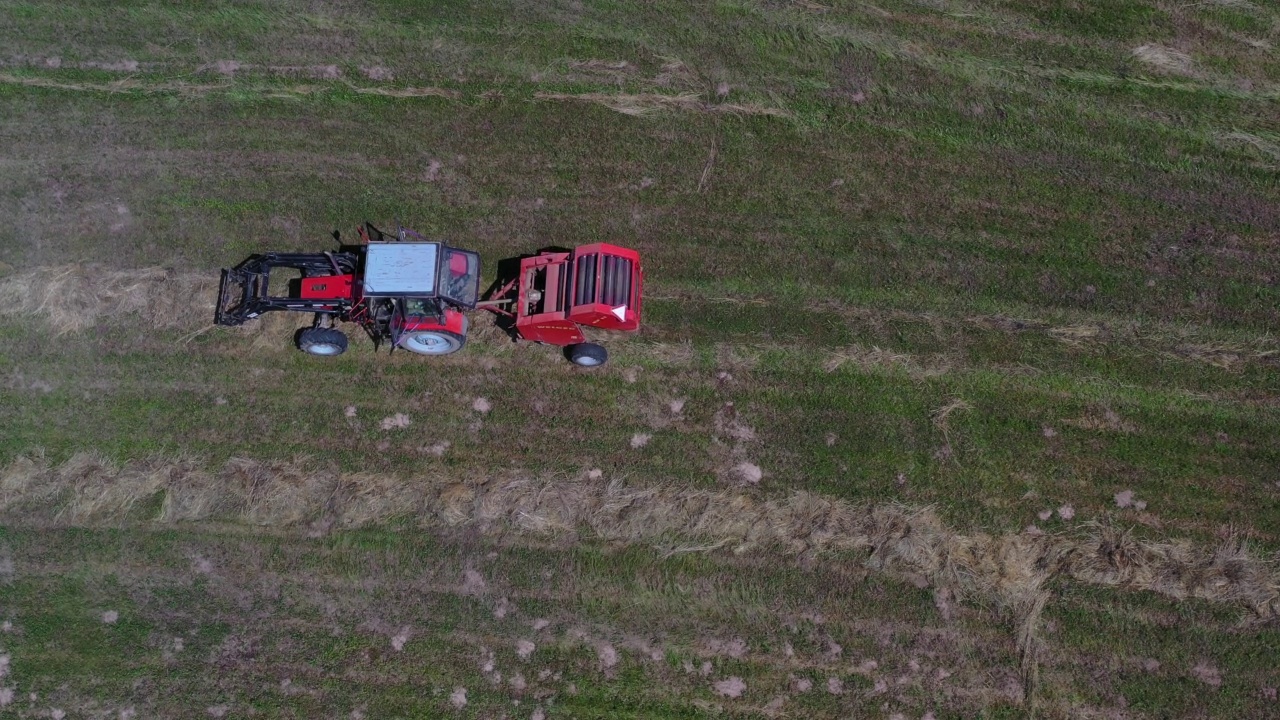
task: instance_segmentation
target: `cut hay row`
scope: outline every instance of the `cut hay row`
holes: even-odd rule
[[[913,378],[929,378],[942,376],[951,371],[953,363],[940,356],[922,357],[885,350],[875,346],[868,348],[856,345],[850,345],[833,351],[823,365],[826,372],[835,372],[846,365],[856,367],[863,372],[902,372]]]
[[[1051,579],[1063,577],[1090,584],[1153,592],[1172,598],[1196,598],[1244,607],[1263,620],[1280,616],[1280,576],[1272,564],[1254,555],[1238,537],[1208,549],[1184,540],[1160,542],[1137,539],[1124,530],[1105,524],[1080,525],[1073,533],[1054,535],[962,533],[949,529],[931,509],[894,504],[855,504],[803,491],[770,500],[731,490],[695,490],[672,485],[640,486],[584,478],[551,480],[519,476],[464,483],[441,475],[408,477],[346,472],[301,461],[259,461],[237,457],[212,470],[196,459],[154,459],[115,464],[94,453],[81,453],[57,466],[37,454],[12,461],[0,474],[0,517],[11,523],[69,525],[168,524],[217,520],[280,528],[355,528],[406,520],[424,528],[471,527],[496,537],[559,536],[667,547],[723,548],[732,552],[767,551],[790,555],[853,554],[871,568],[926,576],[931,582],[1007,609],[1030,625],[1024,631],[1030,639]]]
[[[699,95],[692,93],[673,95],[654,93],[622,94],[604,93],[578,93],[538,92],[534,94],[534,100],[581,102],[600,105],[621,114],[636,116],[646,115],[667,110],[673,110],[742,115],[754,115],[778,117],[791,117],[791,113],[783,109],[750,104],[732,103],[706,103]]]
[[[203,94],[232,88],[231,83],[193,83],[178,81],[155,82],[142,80],[132,76],[104,82],[80,81],[64,81],[32,75],[15,75],[11,73],[0,73],[0,83],[33,87],[80,92],[129,93],[162,93]]]
[[[462,98],[462,94],[455,90],[436,87],[378,87],[358,86],[347,82],[347,85],[357,94],[367,94],[401,98],[438,97],[456,100]]]
[[[464,99],[464,95],[457,90],[435,87],[386,87],[357,85],[348,81],[337,84],[305,84],[290,86],[268,85],[256,87],[229,82],[213,83],[191,83],[179,81],[153,81],[132,76],[106,82],[84,81],[66,81],[33,75],[18,75],[0,72],[0,83],[79,92],[124,93],[164,93],[203,94],[236,89],[262,92],[266,97],[290,97],[298,95],[310,95],[342,87],[357,93],[402,98],[436,97],[454,100]],[[764,106],[752,103],[708,103],[697,94],[631,93],[580,93],[536,92],[533,96],[534,101],[566,101],[596,104],[626,115],[639,116],[673,110],[738,115],[766,116],[784,118],[792,117],[792,113],[784,109]],[[492,98],[493,92],[478,93],[477,98]]]
[[[1269,160],[1280,161],[1280,141],[1275,134],[1265,137],[1252,133],[1235,131],[1227,133],[1221,133],[1214,136],[1221,144],[1231,147],[1243,145],[1252,149]]]
[[[70,264],[65,266],[47,267],[0,278],[0,317],[42,318],[59,334],[88,329],[127,316],[132,323],[141,319],[153,329],[174,329],[189,328],[212,322],[218,280],[216,275],[181,273],[158,267],[117,270],[92,265]]]
[[[0,318],[41,318],[60,334],[139,320],[150,328],[198,331],[211,325],[218,287],[218,273],[188,273],[157,267],[123,270],[94,265],[70,264],[36,269],[0,277]],[[1097,323],[1056,326],[1044,321],[991,316],[969,317],[957,322],[933,315],[919,317],[902,311],[823,307],[824,311],[854,315],[871,324],[880,322],[877,312],[895,320],[928,322],[944,333],[946,324],[956,322],[990,331],[1043,333],[1074,348],[1085,350],[1124,338],[1128,342],[1165,357],[1209,364],[1233,372],[1253,363],[1275,364],[1280,358],[1280,344],[1268,336],[1247,342],[1204,341],[1188,334],[1184,328],[1176,332],[1147,328],[1112,329]],[[874,347],[850,346],[832,349],[822,364],[829,373],[849,366],[865,372],[883,371],[902,372],[913,377],[928,378],[943,375],[963,364],[960,358],[949,356],[914,356]],[[633,345],[632,351],[668,365],[692,363],[696,354],[689,345],[642,343]],[[246,325],[246,331],[263,333],[296,326],[298,319],[275,313],[264,320]],[[499,333],[485,334],[486,323],[475,323],[471,339],[481,344],[498,344]],[[687,299],[711,302],[733,301],[729,298],[693,296]],[[601,338],[605,342],[621,342],[628,338]],[[738,345],[735,352],[750,353],[752,349]],[[787,349],[776,344],[769,347],[772,352]]]
[[[1194,62],[1190,56],[1185,53],[1166,47],[1154,44],[1144,44],[1134,49],[1131,54],[1137,61],[1163,72],[1194,77],[1197,75]]]

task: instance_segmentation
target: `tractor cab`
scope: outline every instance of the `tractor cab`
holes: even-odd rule
[[[385,234],[368,223],[359,229],[361,244],[345,246],[338,252],[304,253],[263,253],[223,272],[215,320],[220,325],[238,325],[269,311],[313,312],[315,325],[298,333],[297,344],[302,351],[317,355],[340,355],[347,347],[347,337],[333,325],[335,320],[358,323],[377,343],[389,339],[392,346],[427,355],[447,354],[462,348],[468,328],[464,311],[475,308],[479,299],[480,263],[479,254],[432,241],[402,227],[395,235]],[[272,294],[271,271],[294,272],[301,276],[289,282],[288,294]]]
[[[360,294],[368,298],[396,298],[441,301],[445,304],[467,309],[474,308],[479,297],[480,263],[478,253],[447,246],[440,242],[369,242],[365,248]],[[421,302],[414,307],[422,307]]]
[[[468,323],[462,311],[474,308],[479,298],[480,267],[478,254],[431,241],[371,241],[366,244],[359,292],[363,303],[386,314],[385,329],[393,347],[399,347],[419,354],[436,355],[448,354],[460,349],[465,341]]]
[[[441,266],[445,268],[440,289],[442,297],[459,306],[473,310],[479,300],[480,268],[480,261],[477,253],[444,246],[444,259]]]

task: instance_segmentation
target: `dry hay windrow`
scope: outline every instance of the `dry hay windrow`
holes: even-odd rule
[[[169,92],[183,94],[205,94],[210,92],[228,90],[233,86],[229,83],[194,83],[182,81],[146,81],[133,76],[103,82],[81,81],[64,81],[53,78],[30,75],[17,75],[10,73],[0,73],[0,83],[33,87],[81,92],[136,93]]]
[[[455,100],[461,99],[462,95],[459,91],[431,86],[425,87],[393,87],[389,88],[379,87],[364,87],[346,83],[355,93],[362,94],[380,95],[388,97],[407,98],[438,97]]]
[[[188,328],[212,322],[218,282],[217,275],[182,273],[159,267],[119,270],[92,265],[71,264],[41,268],[0,278],[0,317],[41,317],[60,334],[84,330],[124,316],[135,322],[140,318],[148,326],[155,329]]]
[[[1050,579],[1063,577],[1090,584],[1154,592],[1171,598],[1196,598],[1246,607],[1260,619],[1280,617],[1280,577],[1272,563],[1253,554],[1237,536],[1209,549],[1184,540],[1158,542],[1139,539],[1110,524],[1082,524],[1073,533],[1053,535],[960,533],[948,528],[932,509],[893,504],[857,504],[806,492],[768,499],[738,491],[692,489],[669,485],[638,486],[602,480],[529,478],[516,475],[470,483],[439,475],[407,477],[343,471],[304,460],[269,461],[235,458],[214,469],[192,458],[138,460],[116,465],[97,453],[81,453],[58,465],[37,453],[15,459],[0,472],[0,518],[15,523],[86,526],[221,521],[282,528],[327,527],[354,528],[401,520],[426,528],[470,526],[494,536],[557,535],[667,547],[770,551],[788,555],[855,554],[868,568],[922,575],[934,583],[1009,610],[1024,623],[1022,649],[1029,653]]]
[[[229,91],[234,89],[256,91],[267,97],[292,97],[318,94],[344,88],[358,94],[377,95],[401,98],[423,98],[434,97],[457,101],[467,99],[461,91],[433,86],[419,87],[393,87],[359,85],[349,81],[287,85],[239,83],[228,80],[216,83],[194,83],[183,81],[161,81],[132,76],[104,82],[86,81],[66,81],[53,78],[0,72],[0,83],[81,92],[132,93],[174,93],[196,95]],[[575,101],[600,105],[626,115],[639,116],[670,110],[694,111],[715,114],[747,115],[789,118],[794,114],[785,109],[751,103],[707,102],[695,93],[668,94],[655,92],[643,93],[609,93],[605,92],[569,93],[540,91],[533,94],[534,101]],[[473,96],[479,99],[490,98],[501,92],[490,90]],[[320,73],[318,80],[338,80]],[[294,68],[314,74],[317,68]]]
[[[536,92],[533,96],[535,100],[582,102],[596,104],[625,115],[640,116],[668,110],[693,111],[720,114],[791,117],[792,113],[784,109],[745,103],[708,103],[695,93],[673,95],[657,93],[580,93]]]
[[[1195,76],[1195,64],[1192,58],[1185,53],[1156,44],[1144,44],[1132,50],[1131,55],[1140,62],[1159,71],[1171,74]]]
[[[921,356],[896,352],[875,346],[868,348],[858,345],[850,345],[833,350],[822,366],[828,372],[834,372],[846,366],[856,367],[863,372],[871,373],[876,372],[891,373],[900,372],[914,378],[929,378],[943,376],[952,370],[952,359],[942,355]]]
[[[60,334],[127,322],[155,329],[187,330],[198,333],[211,327],[220,279],[216,272],[201,273],[181,272],[161,267],[114,269],[92,264],[66,264],[0,276],[0,318],[41,318]],[[1211,364],[1227,370],[1236,370],[1255,363],[1273,365],[1280,361],[1280,347],[1271,337],[1229,342],[1167,331],[1145,332],[1139,345],[1162,356]],[[937,377],[964,365],[961,359],[951,355],[910,355],[879,348],[854,345],[830,350],[822,365],[829,372],[851,367],[867,372],[901,372],[913,377]],[[1011,327],[1040,330],[1073,347],[1086,348],[1123,333],[1095,323],[1060,327],[1043,322],[994,318],[967,318],[965,324],[1006,331]],[[626,336],[609,335],[591,340],[608,344],[630,342],[633,350],[669,365],[688,365],[694,358],[693,346],[640,342]],[[262,344],[274,344],[284,332],[303,325],[306,314],[273,313],[243,326],[239,331],[264,337]],[[507,335],[488,322],[472,322],[471,342],[499,348],[509,344]],[[918,319],[915,315],[898,311],[884,311],[891,320]],[[919,316],[942,329],[943,319],[935,316]],[[862,311],[868,321],[877,322],[879,311]],[[725,346],[729,352],[742,353],[751,349],[740,346]],[[736,301],[729,298],[710,298],[708,302]],[[786,346],[772,345],[771,349],[792,350]]]

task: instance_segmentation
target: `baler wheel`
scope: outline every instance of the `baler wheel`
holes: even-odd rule
[[[592,343],[579,343],[568,347],[568,358],[573,364],[583,367],[595,367],[605,364],[608,356],[607,351],[603,346]]]
[[[348,337],[336,328],[306,328],[299,334],[297,344],[302,351],[312,355],[321,356],[334,356],[342,354],[348,348]]]

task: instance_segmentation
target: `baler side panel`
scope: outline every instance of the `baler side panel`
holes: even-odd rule
[[[585,338],[576,324],[571,321],[562,319],[538,319],[524,318],[517,321],[516,327],[521,337],[527,340],[560,346],[565,346],[584,342]]]

